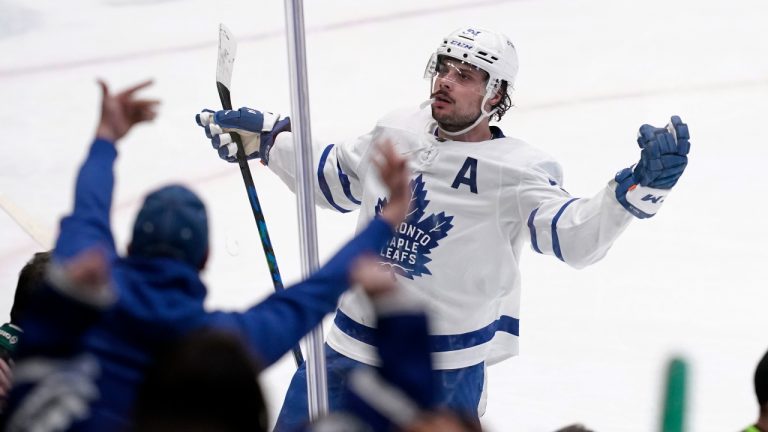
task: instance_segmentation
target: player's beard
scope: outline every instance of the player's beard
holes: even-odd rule
[[[466,128],[475,123],[482,114],[479,111],[475,113],[453,113],[449,114],[443,113],[437,113],[433,107],[432,110],[432,116],[437,122],[439,127],[444,130],[450,132],[456,132]]]
[[[437,122],[439,127],[443,130],[450,132],[456,132],[471,126],[482,114],[479,110],[475,109],[457,110],[458,106],[454,100],[451,107],[455,108],[449,113],[442,111],[438,111],[433,107],[431,108],[432,116]],[[434,97],[437,93],[436,93],[431,96]]]

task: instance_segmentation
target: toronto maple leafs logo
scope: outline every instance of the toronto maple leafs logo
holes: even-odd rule
[[[427,256],[449,232],[453,226],[452,224],[453,216],[448,216],[444,213],[425,215],[427,206],[430,201],[426,199],[427,191],[421,174],[410,182],[411,192],[411,201],[408,213],[405,220],[398,226],[394,235],[380,253],[388,265],[392,267],[397,273],[412,280],[415,276],[432,275],[427,266],[432,259]],[[379,199],[375,211],[378,215],[387,203],[387,199]]]

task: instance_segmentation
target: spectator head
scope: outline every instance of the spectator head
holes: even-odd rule
[[[592,431],[583,425],[581,424],[572,424],[557,430],[556,432],[592,432]]]
[[[754,383],[756,395],[762,413],[768,413],[768,353],[767,351],[758,364],[754,376]]]
[[[34,293],[44,280],[46,270],[51,258],[51,251],[35,253],[31,260],[21,269],[14,297],[13,305],[10,314],[10,322],[15,325],[19,325]]]
[[[239,339],[235,336],[227,333],[206,330],[188,335],[159,356],[147,372],[144,383],[138,392],[134,430],[146,432],[163,431],[202,431],[255,432],[267,430],[267,415],[265,403],[257,378],[260,369]]]
[[[423,415],[416,421],[403,428],[403,432],[481,432],[482,428],[479,422],[470,416],[461,413],[444,410],[427,413]]]
[[[208,254],[208,226],[206,210],[203,203],[195,193],[180,185],[171,185],[160,189],[147,196],[134,224],[132,241],[129,247],[129,255],[144,257],[164,257],[177,259],[187,263],[199,270],[204,268]]]

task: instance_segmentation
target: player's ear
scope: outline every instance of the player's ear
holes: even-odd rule
[[[490,106],[494,106],[498,104],[503,99],[505,91],[505,86],[501,85],[496,91],[493,97],[489,99],[488,103],[489,101]]]
[[[485,108],[488,112],[489,111],[494,107],[499,104],[503,97],[500,90],[495,93],[496,94],[485,103]]]

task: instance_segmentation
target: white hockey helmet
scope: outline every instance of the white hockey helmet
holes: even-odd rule
[[[488,73],[489,77],[486,87],[481,109],[483,114],[474,125],[484,116],[490,117],[497,110],[486,111],[484,107],[486,102],[493,97],[501,86],[502,81],[506,81],[509,91],[513,88],[518,70],[518,59],[515,47],[508,37],[498,32],[476,27],[462,27],[452,32],[442,40],[436,51],[432,54],[424,74],[424,79],[432,79],[437,73],[439,58],[445,56],[453,58],[476,67]],[[453,136],[459,133],[448,133]],[[463,133],[468,129],[458,132]]]
[[[519,67],[516,49],[508,37],[500,33],[485,29],[473,27],[463,27],[452,32],[444,38],[430,60],[425,77],[432,77],[436,70],[438,56],[448,56],[462,61],[477,67],[489,73],[489,84],[494,84],[498,81],[505,80],[511,88],[514,84]]]

